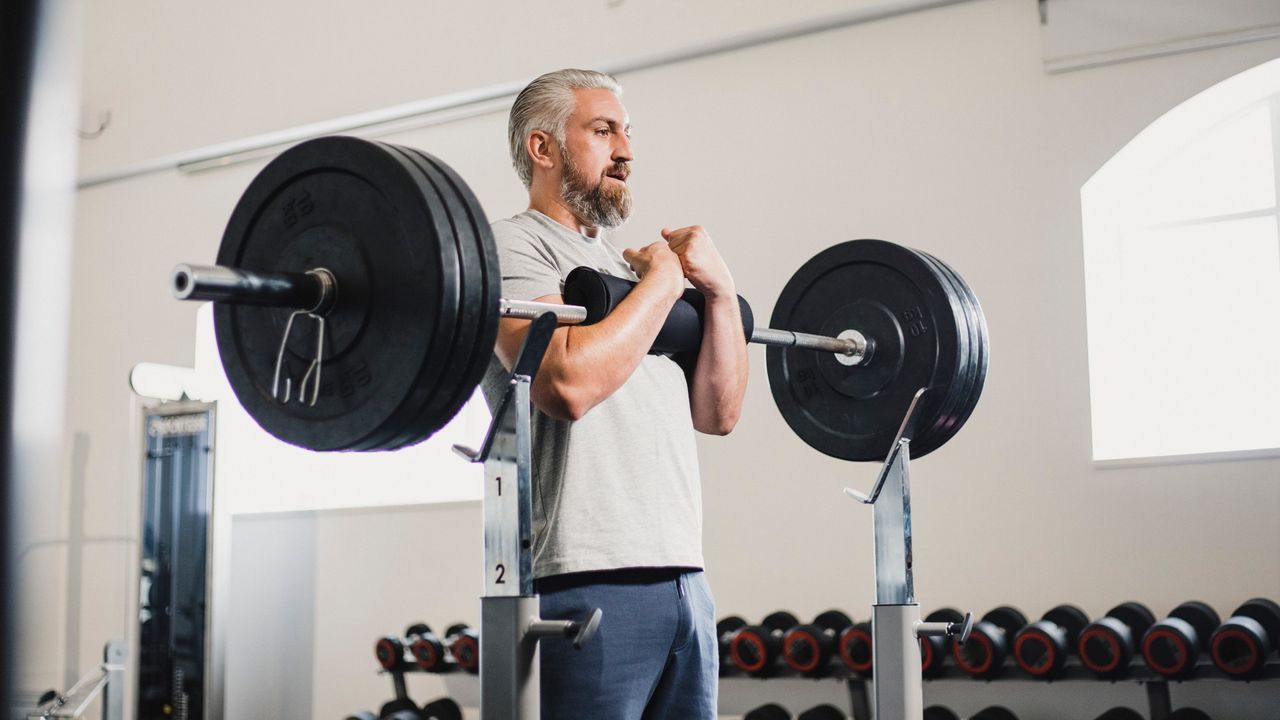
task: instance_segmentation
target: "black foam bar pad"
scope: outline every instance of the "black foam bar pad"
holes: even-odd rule
[[[592,324],[600,321],[617,307],[635,285],[633,281],[605,274],[587,267],[577,267],[566,278],[562,293],[565,303],[586,307],[587,319],[584,324]],[[705,298],[698,290],[688,289],[673,306],[651,349],[655,353],[673,353],[696,352],[700,347],[702,336],[702,318],[705,308]],[[749,340],[754,328],[754,319],[750,306],[744,298],[738,296],[745,337]]]

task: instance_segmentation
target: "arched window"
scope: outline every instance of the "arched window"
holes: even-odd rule
[[[1280,169],[1280,58],[1241,73],[1193,97],[1155,121],[1110,160],[1081,188],[1094,460],[1105,461],[1193,456],[1275,454],[1280,445],[1280,207],[1277,179]]]

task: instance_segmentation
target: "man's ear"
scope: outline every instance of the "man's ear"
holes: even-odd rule
[[[555,168],[555,140],[547,133],[540,130],[533,130],[526,141],[526,149],[529,154],[533,164],[547,170]]]

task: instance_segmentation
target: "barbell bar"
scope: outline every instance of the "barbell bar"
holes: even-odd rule
[[[172,289],[174,297],[182,300],[236,303],[284,308],[322,315],[331,307],[340,291],[336,279],[325,269],[319,268],[300,273],[263,273],[218,266],[198,266],[184,263],[177,265],[172,275]],[[773,346],[802,348],[839,354],[848,358],[848,365],[860,364],[867,355],[868,341],[856,328],[842,331],[847,337],[831,337],[787,330],[753,327],[748,342]],[[500,299],[498,313],[501,317],[531,320],[544,313],[553,313],[561,325],[577,325],[587,321],[589,309],[580,305]]]
[[[492,362],[499,318],[532,318],[551,311],[563,325],[595,322],[616,305],[634,283],[579,267],[565,280],[565,305],[503,299],[497,252],[484,210],[463,180],[444,162],[416,149],[347,137],[327,137],[301,143],[276,157],[251,182],[230,216],[214,265],[179,265],[170,277],[171,292],[182,300],[212,300],[219,353],[231,387],[251,417],[276,438],[313,450],[389,450],[421,442],[449,421],[471,395]],[[749,306],[742,300],[744,329],[751,342],[766,345],[770,388],[785,420],[805,442],[829,455],[852,460],[882,460],[914,395],[925,388],[912,437],[912,457],[921,457],[947,441],[966,422],[981,393],[989,356],[986,325],[975,295],[954,270],[929,254],[879,240],[857,240],[833,245],[805,263],[784,286],[767,327],[755,327]],[[667,324],[680,327],[676,345],[654,349],[688,357],[700,340],[701,296],[690,289],[674,307]],[[571,290],[602,284],[605,301],[579,301]]]

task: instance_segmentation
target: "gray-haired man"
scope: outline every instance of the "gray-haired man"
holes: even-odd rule
[[[594,606],[605,610],[598,636],[579,652],[562,642],[542,645],[542,709],[544,719],[715,718],[718,663],[713,600],[702,572],[700,483],[693,431],[724,435],[733,429],[739,416],[749,368],[734,281],[706,231],[697,226],[661,231],[661,239],[637,250],[618,251],[604,239],[604,230],[622,225],[632,210],[628,179],[633,158],[628,117],[613,77],[592,71],[564,70],[537,77],[518,97],[510,114],[509,137],[513,164],[529,192],[529,210],[493,224],[507,298],[560,303],[563,278],[581,264],[639,282],[611,314],[596,325],[557,328],[531,390],[534,406],[534,573],[544,618],[580,619]],[[686,281],[706,296],[703,346],[691,374],[687,374],[669,358],[648,351]],[[484,387],[491,399],[515,358],[528,322],[504,319]]]

